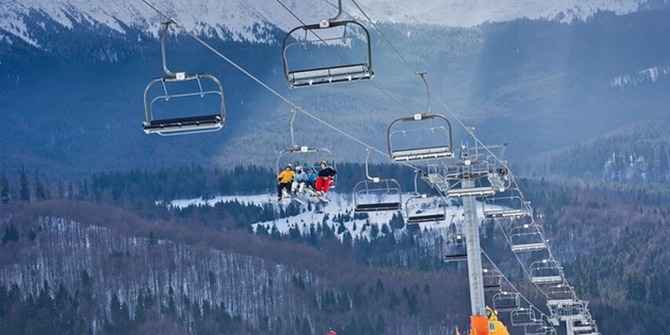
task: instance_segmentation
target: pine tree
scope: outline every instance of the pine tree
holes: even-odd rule
[[[37,173],[36,171],[34,174],[34,178],[35,198],[38,200],[44,200],[48,199],[48,195],[46,190]]]
[[[30,191],[28,178],[25,171],[24,167],[22,167],[20,173],[20,197],[21,201],[26,202],[30,202]]]
[[[9,203],[10,199],[10,186],[5,173],[4,170],[0,171],[0,203],[5,204]]]

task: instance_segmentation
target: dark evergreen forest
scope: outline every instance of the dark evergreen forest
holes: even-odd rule
[[[46,216],[64,217],[92,225],[108,226],[125,234],[233,250],[285,264],[292,264],[336,279],[337,289],[359,303],[356,311],[361,318],[349,318],[351,306],[338,305],[338,296],[323,296],[327,303],[319,312],[346,334],[382,334],[386,324],[393,323],[372,312],[376,308],[399,309],[410,315],[419,315],[428,322],[439,322],[445,311],[465,324],[469,310],[463,292],[466,287],[465,266],[443,264],[439,256],[416,243],[416,234],[404,234],[401,239],[388,237],[370,240],[339,240],[330,226],[317,223],[311,233],[303,236],[298,229],[282,234],[275,230],[260,229],[255,235],[249,224],[291,215],[300,210],[296,205],[287,206],[277,213],[272,207],[229,202],[213,206],[167,207],[158,201],[182,198],[211,197],[221,194],[254,194],[273,191],[274,172],[254,166],[240,166],[230,170],[212,170],[197,166],[145,171],[97,173],[80,180],[49,181],[38,172],[20,171],[18,180],[10,180],[3,170],[0,174],[1,217],[9,222],[1,233],[1,264],[11,264],[25,241],[30,241],[38,232],[25,230],[21,225],[33,217]],[[541,179],[520,179],[519,183],[551,241],[552,249],[564,266],[566,275],[581,297],[590,301],[590,308],[603,334],[659,333],[667,326],[659,314],[670,306],[670,271],[667,266],[670,256],[666,247],[669,236],[670,193],[664,185],[646,184],[560,182]],[[84,291],[73,292],[44,283],[42,293],[22,301],[16,287],[0,287],[0,328],[12,330],[11,334],[56,334],[87,333],[87,322],[76,313],[90,296]],[[139,334],[155,331],[151,319],[160,315],[174,321],[174,333],[184,333],[179,320],[170,314],[170,306],[157,307],[149,292],[141,300],[146,308],[137,308],[131,317],[127,307],[112,296],[113,319],[104,321],[104,334]],[[235,315],[228,315],[224,306],[208,306],[198,317],[193,329],[199,334],[262,334],[268,330],[251,327]],[[494,222],[485,222],[482,237],[483,248],[500,267],[513,269],[515,264]],[[340,164],[339,169],[338,192],[350,192],[356,181],[365,178],[361,164]],[[379,165],[374,169],[403,181],[403,187],[413,188],[412,172],[392,165]],[[302,320],[290,320],[286,327],[300,334],[311,334],[311,327]],[[396,217],[387,225],[373,228],[385,231],[404,227],[402,217]],[[306,258],[336,259],[328,268],[316,268]],[[523,273],[511,271],[510,279],[523,282]],[[379,276],[389,270],[416,278],[407,280],[404,275]],[[82,273],[84,282],[90,274]],[[342,219],[352,213],[342,213]]]

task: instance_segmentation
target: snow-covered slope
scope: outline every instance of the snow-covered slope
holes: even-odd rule
[[[354,239],[373,239],[379,236],[371,236],[372,229],[367,226],[375,224],[379,229],[384,225],[388,225],[394,215],[400,214],[405,216],[407,209],[403,209],[401,213],[393,211],[382,211],[368,213],[368,218],[353,218],[354,205],[351,194],[341,194],[331,191],[328,196],[331,201],[327,203],[321,203],[314,205],[312,210],[308,210],[307,205],[301,205],[302,210],[299,214],[288,217],[265,222],[255,222],[254,226],[262,225],[269,231],[274,227],[283,234],[288,234],[290,229],[297,228],[304,234],[308,233],[311,226],[316,223],[326,223],[341,231],[338,235],[341,239],[346,231]],[[410,211],[410,215],[416,215],[418,209],[424,213],[435,213],[445,211],[446,221],[421,222],[415,229],[432,231],[434,234],[446,236],[446,232],[451,223],[461,225],[464,218],[463,206],[454,205],[443,207],[437,207],[437,200],[424,203]],[[276,197],[272,194],[249,196],[218,196],[208,200],[198,199],[184,199],[171,201],[168,205],[181,208],[192,205],[201,206],[206,205],[213,206],[217,203],[224,202],[237,202],[262,206],[264,204],[271,203],[275,206],[288,206],[288,200],[279,205],[272,201]],[[348,218],[342,219],[343,229],[339,229],[340,223],[336,222],[336,216],[348,213]],[[482,204],[477,202],[478,217],[483,217],[483,209]],[[413,195],[404,193],[403,199],[408,199]],[[384,199],[378,199],[382,202],[391,202]]]
[[[142,0],[22,0],[18,1],[3,1],[0,5],[0,29],[20,38],[35,46],[40,46],[37,31],[31,31],[30,26],[39,27],[46,30],[48,26],[45,22],[33,22],[35,15],[40,14],[53,20],[67,30],[79,23],[87,23],[93,26],[105,26],[122,33],[126,32],[127,27],[135,27],[152,35],[156,35],[160,24],[164,19],[158,11],[174,19],[190,31],[212,36],[226,36],[235,40],[264,42],[264,32],[277,27],[286,30],[301,24],[297,17],[304,22],[311,23],[334,16],[336,9],[335,0],[173,0],[158,1]],[[624,14],[636,11],[652,0],[429,0],[343,0],[345,15],[360,17],[368,16],[373,20],[382,22],[415,23],[454,26],[471,26],[486,22],[505,21],[523,17],[566,21],[583,20],[599,10],[604,10]]]

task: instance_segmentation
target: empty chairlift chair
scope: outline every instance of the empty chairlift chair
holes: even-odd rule
[[[467,261],[467,247],[465,237],[461,234],[451,234],[447,239],[445,243],[443,260],[448,263],[451,262],[456,262]]]
[[[354,212],[394,211],[400,210],[402,205],[402,194],[399,182],[394,179],[381,178],[377,177],[371,177],[369,173],[368,161],[370,150],[367,150],[365,165],[366,179],[359,182],[354,186]]]
[[[558,261],[551,259],[544,259],[531,263],[529,268],[529,272],[531,279],[532,283],[537,284],[544,284],[549,285],[561,283],[565,280],[564,279],[562,268],[558,262]]]
[[[435,114],[431,115],[425,114],[415,114],[414,116],[397,119],[392,122],[387,130],[387,142],[389,155],[393,162],[406,162],[449,158],[453,156],[452,135],[450,122],[445,117]]]
[[[516,309],[520,307],[520,294],[517,292],[512,292],[502,291],[493,295],[492,299],[492,303],[495,310],[502,312],[508,312]]]
[[[446,219],[446,206],[440,197],[431,197],[426,194],[411,196],[405,203],[406,217],[406,223],[409,225],[423,222],[442,221]]]
[[[169,21],[164,24],[161,39],[161,46],[163,66],[166,76],[155,78],[146,86],[144,93],[144,108],[145,120],[142,125],[144,132],[148,134],[156,133],[164,136],[189,134],[216,131],[222,128],[225,120],[225,108],[223,88],[219,80],[211,74],[199,73],[192,74],[184,72],[173,72],[168,69],[166,57],[166,40],[169,27],[175,21]]]
[[[372,78],[374,74],[372,68],[371,43],[368,30],[361,24],[352,20],[338,20],[342,11],[341,0],[339,0],[339,13],[333,18],[322,21],[318,23],[299,26],[289,31],[283,41],[282,46],[283,66],[285,78],[290,88],[305,87],[316,85],[343,82],[349,82]]]
[[[483,287],[485,292],[501,292],[502,274],[498,270],[494,269],[483,269]]]
[[[521,326],[536,325],[540,321],[536,318],[534,308],[519,307],[510,311],[510,321],[513,326]]]
[[[509,189],[502,193],[498,193],[493,196],[487,197],[483,202],[483,213],[486,218],[517,218],[525,216],[532,216],[531,208],[529,202],[526,201],[514,190]]]
[[[516,222],[509,231],[509,239],[511,246],[511,250],[514,252],[527,252],[538,251],[547,249],[547,247],[542,228],[534,222],[526,223]]]
[[[577,300],[577,298],[573,288],[571,286],[564,283],[554,285],[550,286],[544,291],[547,297],[547,305],[551,307],[552,306],[557,306],[568,305]]]

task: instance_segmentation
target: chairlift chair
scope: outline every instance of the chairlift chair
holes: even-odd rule
[[[510,321],[513,326],[518,326],[537,325],[538,321],[535,316],[535,312],[533,308],[520,307],[513,309],[510,313]]]
[[[437,200],[437,205],[435,202],[437,198],[429,196],[426,194],[421,194],[410,197],[405,203],[406,217],[406,224],[415,224],[423,222],[442,221],[446,219],[446,206],[441,199]],[[436,204],[438,208],[435,208]]]
[[[485,198],[483,202],[483,213],[486,218],[519,218],[527,215],[532,216],[532,214],[529,202],[525,201],[521,196],[519,192],[512,189],[508,189],[503,193],[497,193],[493,196]]]
[[[483,288],[485,292],[500,292],[502,285],[501,286],[502,280],[502,274],[498,270],[494,269],[483,269]]]
[[[517,292],[502,291],[495,294],[492,298],[492,303],[495,310],[502,312],[506,312],[511,311],[520,307],[520,294]]]
[[[544,259],[531,263],[529,268],[529,272],[531,279],[532,283],[537,284],[543,284],[548,285],[562,283],[564,280],[562,268],[558,262],[558,261],[551,259]]]
[[[225,108],[223,88],[219,80],[211,74],[201,73],[172,72],[167,68],[166,42],[169,25],[175,22],[171,20],[164,23],[161,39],[161,46],[163,66],[166,76],[155,78],[149,82],[144,91],[144,108],[145,120],[142,125],[143,131],[148,134],[156,133],[163,136],[190,134],[216,131],[222,128],[225,118]],[[206,107],[212,111],[208,113],[192,112],[184,114],[182,109],[177,117],[167,105],[185,109],[194,109],[194,101],[201,105],[212,105],[216,108]]]
[[[287,164],[298,165],[303,165],[307,168],[312,167],[316,169],[320,161],[325,161],[331,166],[336,169],[336,162],[332,151],[327,148],[322,148],[300,145],[296,144],[294,129],[294,124],[300,109],[291,109],[292,115],[290,123],[290,135],[291,147],[281,150],[278,155],[276,162],[276,170],[278,174]],[[333,177],[330,188],[335,188],[337,177],[337,175]]]
[[[332,83],[356,81],[373,78],[371,43],[369,32],[362,24],[352,20],[337,20],[342,12],[342,5],[340,0],[338,13],[334,18],[323,20],[318,23],[299,26],[289,31],[282,42],[282,56],[284,75],[290,88],[303,87]],[[335,50],[340,45],[350,48],[345,56],[343,49]],[[311,62],[322,64],[318,66],[304,65]],[[310,58],[305,62],[305,54]],[[350,60],[348,56],[353,56],[355,60]]]
[[[511,227],[509,234],[509,238],[511,246],[511,250],[514,252],[527,252],[538,251],[548,249],[544,236],[543,230],[537,223],[531,222],[533,223],[517,223]]]
[[[552,313],[555,313],[562,320],[581,320],[588,319],[586,315],[587,311],[587,306],[588,302],[581,300],[576,300],[569,303],[558,305],[554,308],[550,306],[553,310]]]
[[[547,298],[547,305],[550,306],[563,305],[567,305],[571,303],[576,300],[576,295],[573,288],[570,285],[563,283],[555,285],[549,286],[545,291]]]
[[[366,155],[365,165],[366,179],[358,182],[354,187],[354,212],[364,212],[387,211],[400,210],[402,205],[402,194],[399,182],[394,179],[387,178],[371,177],[369,173],[368,161],[370,150],[368,149]]]
[[[467,261],[467,247],[466,243],[465,238],[462,234],[452,234],[446,241],[444,248],[444,253],[443,260],[446,262],[454,262]]]
[[[436,114],[415,114],[414,116],[401,118],[394,120],[387,129],[387,142],[389,154],[393,162],[404,162],[450,158],[453,154],[451,125],[446,117]]]

